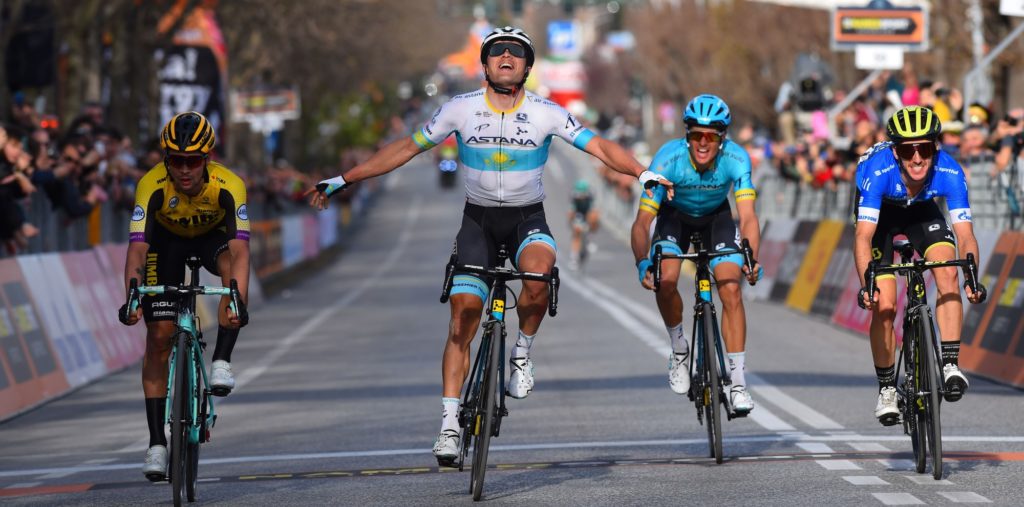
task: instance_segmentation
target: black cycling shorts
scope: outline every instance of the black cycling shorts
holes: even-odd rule
[[[949,244],[955,248],[956,242],[952,231],[937,203],[933,199],[905,207],[883,202],[879,212],[877,228],[872,238],[872,258],[884,265],[891,265],[894,257],[893,238],[900,233],[906,235],[918,254],[924,257],[924,253],[936,244]]]
[[[670,205],[663,205],[659,210],[651,245],[652,250],[660,244],[664,253],[683,254],[689,250],[691,235],[695,232],[700,232],[707,250],[713,252],[729,249],[740,250],[740,235],[732,216],[729,201],[725,201],[710,214],[700,217],[688,215]],[[713,258],[709,264],[712,269],[722,262],[731,262],[740,266],[744,264],[743,255],[737,254]]]
[[[458,263],[488,267],[496,267],[499,246],[504,244],[509,257],[514,266],[518,266],[518,258],[525,247],[534,242],[541,242],[558,251],[547,224],[543,205],[539,203],[520,207],[487,207],[466,203],[462,224],[456,238],[454,250]],[[486,280],[478,275],[457,271],[453,279],[453,288],[451,294],[467,293],[479,295],[485,302],[492,280]]]
[[[197,256],[205,269],[215,275],[220,276],[216,260],[221,253],[228,249],[228,237],[225,231],[219,228],[194,238],[182,238],[157,225],[153,228],[145,265],[144,285],[179,285],[185,282],[186,260],[189,256]],[[177,296],[168,294],[143,296],[142,300],[143,314],[146,322],[174,320]]]

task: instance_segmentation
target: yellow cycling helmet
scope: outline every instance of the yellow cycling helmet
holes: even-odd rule
[[[887,123],[887,132],[889,137],[893,142],[898,143],[908,139],[924,139],[937,140],[941,130],[941,123],[933,111],[927,107],[915,106],[908,106],[895,112]]]
[[[209,121],[201,113],[190,111],[175,116],[165,125],[160,138],[161,146],[165,152],[170,151],[189,153],[200,153],[204,155],[208,155],[216,143],[215,133]]]

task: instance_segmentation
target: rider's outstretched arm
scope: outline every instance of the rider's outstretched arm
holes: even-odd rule
[[[365,162],[358,165],[344,175],[345,181],[349,183],[360,181],[385,174],[403,165],[424,150],[419,147],[410,136],[391,142],[375,153]]]
[[[604,164],[617,172],[637,177],[643,183],[655,179],[669,190],[669,199],[672,195],[672,183],[668,180],[652,171],[648,171],[619,144],[596,135],[584,146],[583,150],[601,160]],[[652,195],[651,189],[646,189],[648,196]]]

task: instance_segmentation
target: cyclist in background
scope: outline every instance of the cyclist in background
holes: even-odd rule
[[[895,112],[886,124],[889,141],[876,144],[861,157],[856,172],[858,199],[854,252],[857,272],[861,274],[862,284],[858,300],[861,307],[871,310],[870,342],[879,390],[874,416],[884,425],[895,425],[899,419],[896,395],[894,319],[896,315],[896,275],[889,274],[876,277],[878,295],[868,294],[863,276],[872,260],[884,265],[891,265],[893,257],[893,236],[905,234],[919,254],[929,261],[949,261],[961,256],[971,253],[978,259],[978,244],[974,235],[965,174],[954,158],[939,149],[940,121],[933,111],[925,107],[909,106]],[[954,266],[932,270],[938,293],[936,318],[941,338],[941,350],[946,400],[952,402],[960,399],[970,384],[958,367],[962,313],[962,301],[958,285],[958,271]],[[976,304],[984,299],[984,289],[980,284],[977,294],[965,285],[969,301]],[[936,200],[937,196],[945,199],[952,224],[952,230]]]
[[[727,104],[717,96],[705,94],[693,98],[686,107],[683,118],[686,128],[686,137],[667,142],[656,154],[650,166],[652,170],[670,179],[675,185],[675,197],[666,196],[662,189],[657,189],[653,198],[641,196],[637,216],[632,227],[631,240],[640,282],[645,288],[653,290],[652,261],[650,257],[654,247],[660,245],[664,253],[680,255],[689,250],[691,233],[701,230],[705,244],[713,251],[740,250],[740,237],[747,238],[756,259],[759,250],[760,232],[754,205],[757,194],[751,182],[751,163],[745,149],[725,137],[732,118]],[[760,278],[763,269],[758,265],[748,272],[741,253],[711,259],[710,264],[722,304],[722,333],[726,347],[732,385],[730,392],[731,403],[737,415],[747,415],[755,406],[746,388],[745,368],[746,319],[740,288],[741,273],[752,283]],[[682,299],[677,287],[682,260],[667,259],[662,262],[661,286],[656,295],[656,301],[669,335],[673,351],[669,359],[669,387],[677,394],[686,394],[690,388],[689,347],[682,324]],[[734,191],[739,219],[739,230],[733,220],[728,195],[730,188]],[[656,217],[657,222],[652,235],[650,226]]]
[[[569,213],[569,222],[572,229],[572,235],[570,265],[570,269],[577,269],[581,267],[588,253],[589,241],[586,241],[588,235],[598,229],[598,212],[594,205],[594,197],[591,191],[589,182],[580,178],[575,184],[571,198],[572,209]]]
[[[536,57],[531,38],[520,29],[507,26],[493,31],[483,39],[479,55],[488,84],[483,89],[457,96],[441,106],[428,123],[410,137],[393,142],[344,175],[326,180],[310,190],[312,207],[326,208],[328,198],[352,183],[390,172],[454,133],[458,141],[460,171],[464,178],[467,199],[462,224],[455,241],[458,263],[494,267],[499,243],[507,243],[514,266],[523,271],[549,274],[555,262],[556,248],[545,218],[542,178],[551,138],[555,136],[596,157],[617,172],[632,175],[644,183],[663,178],[643,169],[620,145],[595,135],[561,106],[524,90],[523,86]],[[456,272],[450,300],[451,318],[442,364],[442,425],[432,451],[442,466],[451,466],[459,451],[459,395],[468,373],[470,346],[478,327],[491,284],[475,275]],[[519,334],[512,351],[508,396],[525,398],[534,387],[533,363],[528,355],[548,304],[546,284],[524,280],[518,304]]]
[[[186,257],[197,255],[207,270],[221,277],[224,287],[235,279],[243,302],[237,315],[228,308],[230,297],[222,297],[218,310],[218,332],[210,379],[213,395],[226,396],[235,386],[229,359],[240,329],[248,322],[246,309],[249,274],[249,226],[244,182],[220,163],[208,159],[215,142],[214,130],[206,118],[197,112],[186,112],[174,116],[164,128],[160,139],[165,155],[164,160],[148,171],[139,182],[136,191],[136,203],[130,223],[130,240],[126,256],[125,287],[134,278],[142,285],[179,285],[184,282]],[[143,316],[147,329],[146,349],[141,368],[150,440],[142,472],[152,481],[166,481],[167,442],[164,430],[171,339],[176,328],[175,295],[147,295],[136,312],[130,312],[125,304],[119,311],[119,319],[127,325],[134,325]]]

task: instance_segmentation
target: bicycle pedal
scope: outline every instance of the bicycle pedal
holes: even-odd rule
[[[456,462],[456,457],[437,457],[437,462],[439,467],[452,468],[458,468],[458,464]]]
[[[144,476],[151,482],[168,482],[169,478],[166,474],[156,473],[149,473]]]
[[[230,388],[220,387],[212,387],[211,392],[214,396],[221,397],[226,397],[232,391]]]
[[[900,419],[899,415],[895,414],[889,414],[879,418],[879,422],[884,426],[892,426],[896,425],[900,423]]]

